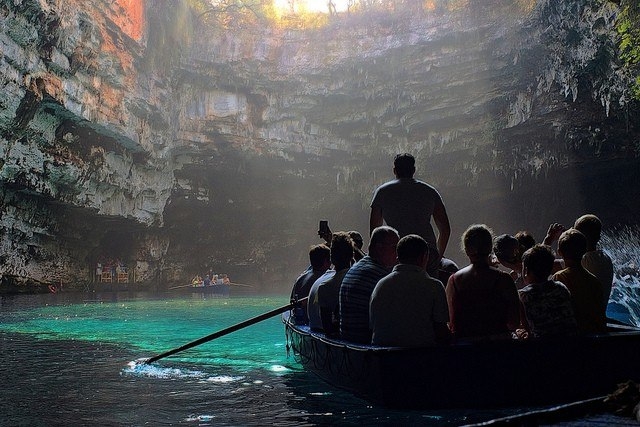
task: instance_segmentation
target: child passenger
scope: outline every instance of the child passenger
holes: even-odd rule
[[[501,265],[510,270],[509,273],[513,280],[518,290],[525,286],[522,276],[522,267],[521,256],[524,251],[519,241],[514,237],[506,233],[495,238],[494,241],[493,252]]]
[[[577,334],[577,325],[573,309],[570,292],[562,283],[548,279],[554,264],[555,257],[551,249],[545,245],[538,244],[525,251],[522,256],[524,287],[519,292],[524,325],[531,337],[538,338],[556,336],[571,336]]]

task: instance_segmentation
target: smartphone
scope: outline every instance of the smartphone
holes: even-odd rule
[[[324,235],[329,233],[328,221],[324,220],[320,220],[319,224],[319,228],[318,232],[320,235]]]

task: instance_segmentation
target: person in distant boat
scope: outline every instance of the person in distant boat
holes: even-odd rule
[[[582,216],[575,221],[574,228],[582,233],[585,237],[587,241],[586,253],[582,257],[581,264],[585,269],[598,278],[603,287],[603,304],[605,312],[608,304],[612,288],[614,274],[613,263],[610,257],[602,250],[598,248],[598,244],[601,234],[602,224],[599,218],[592,214],[587,214]]]
[[[340,286],[339,307],[340,334],[343,339],[353,342],[367,344],[371,342],[371,331],[369,325],[369,304],[371,295],[378,281],[389,273],[396,262],[396,246],[399,240],[398,231],[388,226],[382,226],[373,230],[371,235],[368,254],[349,269],[345,275]]]
[[[520,326],[518,293],[513,280],[509,274],[494,267],[490,264],[490,256],[492,251],[493,237],[491,230],[485,225],[476,224],[469,227],[462,235],[462,248],[470,260],[470,265],[463,268],[451,276],[446,287],[446,292],[450,316],[450,329],[456,338],[507,338]]]
[[[602,302],[604,293],[602,284],[596,277],[585,269],[581,263],[582,257],[586,253],[587,243],[586,237],[576,229],[569,229],[561,234],[558,240],[558,253],[563,258],[566,268],[554,274],[553,279],[561,282],[568,288],[571,293],[579,333],[596,333],[603,332],[606,328],[606,313]]]
[[[373,345],[409,347],[422,347],[448,342],[451,334],[448,328],[449,315],[444,286],[440,281],[430,276],[425,270],[428,263],[429,251],[427,242],[419,235],[409,235],[400,239],[397,246],[398,264],[394,266],[392,272],[380,280],[375,287],[371,296],[369,314]]]
[[[519,296],[522,312],[522,322],[530,337],[539,338],[557,336],[572,336],[577,334],[577,325],[572,304],[571,294],[567,288],[560,282],[549,279],[555,260],[555,256],[552,250],[546,245],[537,244],[524,252],[522,259],[525,287],[519,290]]]
[[[521,252],[522,248],[518,240],[512,236],[507,234],[503,234],[494,238],[493,251],[499,263],[510,271],[509,272],[518,290],[525,286],[522,275],[522,269]]]
[[[207,274],[204,279],[203,282],[203,286],[208,287],[206,286],[211,286],[211,277]]]
[[[393,171],[396,178],[382,185],[375,190],[371,204],[370,221],[370,232],[384,223],[396,229],[401,237],[410,234],[417,234],[424,238],[429,245],[431,253],[429,257],[430,262],[426,269],[432,276],[436,276],[440,258],[444,255],[450,235],[450,224],[445,206],[440,195],[434,187],[424,182],[413,178],[415,171],[415,158],[409,153],[395,155]],[[432,217],[438,231],[437,239],[431,224]]]
[[[331,264],[330,257],[330,248],[323,244],[311,246],[309,253],[309,259],[312,266],[299,276],[294,284],[291,293],[291,301],[293,301],[307,297],[314,282],[323,274],[327,271]],[[307,304],[303,303],[296,312],[296,322],[305,324],[308,323],[307,308]]]
[[[333,234],[330,251],[331,261],[334,268],[326,272],[315,281],[309,293],[308,307],[309,325],[312,330],[317,331],[323,331],[327,334],[334,334],[338,332],[339,328],[339,297],[340,287],[343,278],[350,267],[354,252],[354,248],[352,240],[347,232],[338,232]]]

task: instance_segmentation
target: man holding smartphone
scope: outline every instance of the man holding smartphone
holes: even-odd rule
[[[370,232],[384,223],[396,229],[401,237],[411,234],[416,234],[424,238],[429,246],[429,262],[426,271],[432,276],[437,277],[438,266],[447,246],[451,231],[448,216],[442,198],[434,187],[422,181],[414,179],[415,167],[415,158],[409,153],[395,155],[393,172],[396,178],[382,185],[375,190],[371,204],[370,223]],[[438,230],[438,236],[436,237],[431,222],[432,217]]]

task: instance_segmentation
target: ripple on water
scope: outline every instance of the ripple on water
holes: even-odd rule
[[[201,371],[162,367],[137,361],[133,361],[128,363],[127,367],[122,370],[124,374],[154,378],[161,378],[165,379],[170,378],[201,378],[206,375]]]
[[[144,359],[137,359],[139,360],[129,362],[126,368],[123,369],[123,374],[143,377],[165,379],[198,379],[203,382],[225,384],[241,381],[245,379],[245,376],[220,375],[212,375],[203,371],[179,368],[167,367],[163,367],[151,364],[144,363]]]
[[[206,425],[211,425],[213,424],[209,424],[216,418],[212,415],[189,415],[185,420],[185,422],[194,423],[198,423],[199,426]]]

